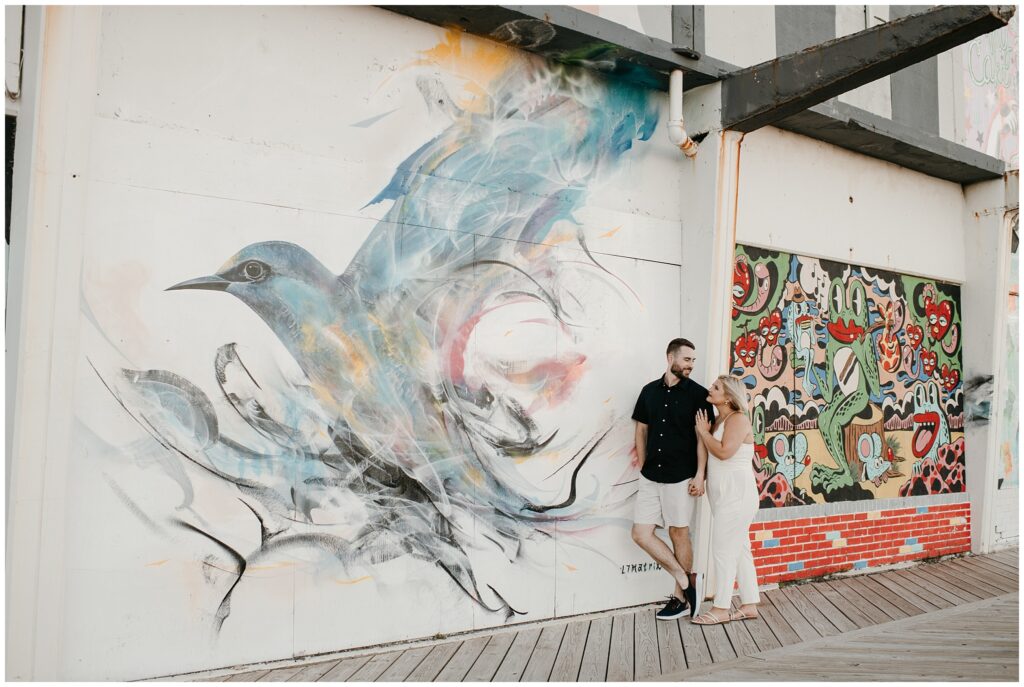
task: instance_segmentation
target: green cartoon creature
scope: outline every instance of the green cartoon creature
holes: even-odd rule
[[[870,497],[870,493],[857,485],[859,475],[853,475],[846,454],[844,439],[844,430],[852,420],[869,408],[871,395],[877,397],[880,392],[879,372],[868,324],[869,305],[864,284],[858,279],[851,280],[848,294],[841,279],[834,279],[829,288],[829,310],[827,322],[826,371],[823,379],[818,368],[813,368],[821,396],[825,403],[818,418],[818,425],[827,449],[838,467],[833,468],[815,463],[810,474],[813,492],[822,493],[826,501],[846,500]]]

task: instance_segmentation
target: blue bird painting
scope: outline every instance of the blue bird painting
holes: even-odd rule
[[[164,369],[98,373],[119,403],[166,451],[166,470],[186,487],[181,462],[200,478],[229,483],[258,523],[262,537],[256,550],[239,552],[199,522],[179,519],[178,528],[207,540],[235,563],[236,573],[216,612],[217,628],[229,617],[231,596],[250,565],[291,547],[313,549],[343,566],[375,564],[407,556],[436,565],[476,606],[507,618],[524,611],[509,605],[498,586],[478,579],[467,550],[482,538],[513,562],[526,540],[585,527],[609,505],[610,486],[579,479],[582,468],[603,450],[608,430],[541,421],[550,408],[567,399],[588,370],[587,350],[576,344],[590,316],[579,289],[568,287],[559,246],[568,241],[586,264],[588,276],[626,290],[590,253],[575,215],[589,196],[655,128],[658,111],[650,92],[621,83],[608,83],[578,68],[522,59],[489,80],[487,97],[463,108],[437,83],[421,79],[419,90],[451,120],[448,126],[409,155],[370,205],[391,204],[342,274],[334,274],[308,249],[288,241],[264,241],[245,246],[206,276],[191,276],[167,288],[167,298],[188,298],[195,289],[225,293],[224,307],[247,307],[263,321],[297,363],[307,384],[271,385],[246,364],[241,346],[226,342],[213,357],[215,376],[228,408],[249,428],[252,439],[229,436],[207,395],[187,379]],[[547,353],[512,362],[488,354],[485,324],[506,315],[525,319],[565,345],[552,345]],[[556,456],[560,479],[548,486],[526,476],[521,467],[540,456]],[[347,522],[337,504],[354,494],[363,507],[357,521]]]

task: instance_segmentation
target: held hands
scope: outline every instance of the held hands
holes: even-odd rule
[[[701,409],[696,413],[695,425],[696,431],[699,435],[708,434],[710,431],[711,423],[705,410]]]
[[[705,484],[704,475],[699,474],[690,480],[689,493],[692,496],[698,497],[704,494],[705,490]]]

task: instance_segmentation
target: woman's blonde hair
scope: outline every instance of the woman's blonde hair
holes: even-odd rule
[[[731,375],[720,375],[716,380],[721,382],[724,393],[728,401],[730,407],[734,410],[749,416],[749,405],[747,389],[741,380]]]

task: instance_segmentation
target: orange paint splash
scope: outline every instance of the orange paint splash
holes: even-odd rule
[[[618,226],[600,235],[599,234],[599,238],[610,238],[620,231],[622,227]]]
[[[451,28],[446,30],[443,40],[433,48],[422,52],[423,57],[412,63],[417,66],[437,66],[464,80],[464,96],[457,102],[461,108],[473,112],[483,112],[486,106],[488,89],[491,83],[508,69],[516,58],[512,50],[499,44],[470,37],[464,41],[465,36],[460,29]]]
[[[373,578],[370,576],[362,576],[362,577],[344,580],[342,579],[337,579],[333,581],[338,584],[348,585],[357,584]]]
[[[162,560],[161,560],[146,564],[145,568],[146,567],[157,567],[162,565],[168,562],[169,559],[164,559]]]

